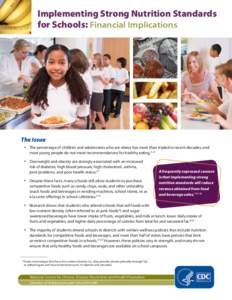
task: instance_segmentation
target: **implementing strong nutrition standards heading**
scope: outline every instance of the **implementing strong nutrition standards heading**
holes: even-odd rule
[[[39,28],[80,28],[84,29],[91,28],[115,28],[122,29],[126,27],[131,28],[177,28],[177,23],[170,23],[170,24],[161,22],[153,23],[145,22],[143,18],[147,18],[150,22],[155,19],[168,18],[214,18],[218,15],[216,11],[211,10],[203,11],[197,9],[190,11],[175,10],[171,11],[155,10],[142,10],[144,11],[138,10],[113,11],[107,10],[99,10],[61,11],[57,10],[47,11],[38,10],[37,15],[39,19],[37,23]],[[144,23],[138,23],[128,22],[128,19],[136,19]],[[98,22],[96,21],[100,19],[104,19],[105,20],[109,19],[110,23]],[[70,22],[70,18],[72,18],[76,21]],[[68,18],[68,22],[63,19]],[[116,22],[112,22],[115,18]]]
[[[179,10],[167,11],[155,10],[145,11],[147,10],[141,11],[137,10],[125,11],[111,11],[107,10],[93,11],[86,10],[76,11],[60,11],[56,10],[50,11],[44,11],[38,10],[38,17],[54,18],[55,17],[78,17],[91,18],[95,19],[108,17],[111,18],[113,17],[118,18],[122,18],[127,19],[135,17],[135,18],[142,17],[140,18],[148,17],[146,18],[163,17],[217,17],[217,12],[212,10],[206,11],[201,11],[197,10],[191,11],[183,11]]]

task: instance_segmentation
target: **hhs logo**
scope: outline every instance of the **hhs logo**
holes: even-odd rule
[[[214,270],[212,267],[208,266],[180,266],[175,269],[175,284],[177,288],[212,288],[214,285]]]

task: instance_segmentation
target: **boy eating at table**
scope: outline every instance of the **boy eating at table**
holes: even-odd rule
[[[213,114],[212,119],[213,122],[218,123],[225,129],[232,129],[232,64],[230,61],[226,63],[219,66],[221,71],[222,77],[221,81],[223,86],[226,90],[226,99],[224,99],[223,103],[219,106],[218,107],[214,105],[209,105],[208,110],[209,112]]]

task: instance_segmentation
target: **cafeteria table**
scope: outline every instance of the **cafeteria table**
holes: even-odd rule
[[[186,116],[188,115],[195,111],[194,108],[198,105],[194,104],[182,104],[181,111],[181,125],[182,129],[208,129],[220,129],[220,125],[212,122],[210,117],[208,120],[204,121],[191,120]]]

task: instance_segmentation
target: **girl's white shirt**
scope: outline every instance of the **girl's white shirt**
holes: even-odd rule
[[[102,81],[102,80],[99,79],[98,76],[106,77],[105,74],[106,76],[104,69],[103,69],[96,68],[96,69],[92,70],[94,69],[91,70],[91,74],[93,82],[93,92],[96,93],[103,93],[103,92],[105,85]]]
[[[89,114],[89,105],[84,103],[85,104],[81,104],[77,103],[77,104],[71,102],[71,97],[70,92],[66,83],[59,87],[55,87],[50,83],[48,87],[47,96],[48,102],[48,106],[45,110],[41,106],[32,104],[32,113],[39,114],[40,114],[45,117],[58,115],[59,116],[63,116],[68,118],[87,117]]]

